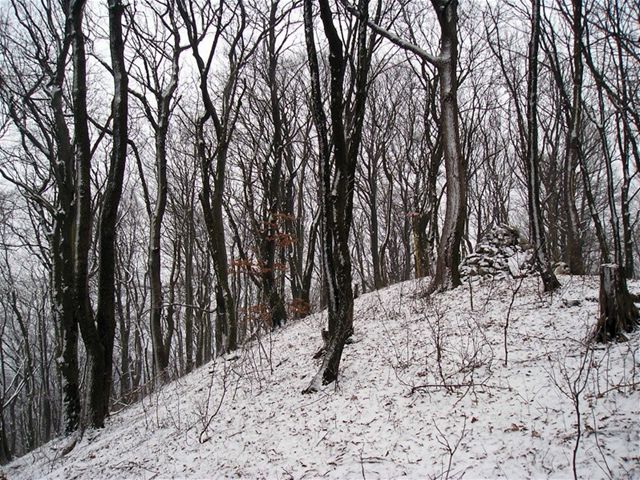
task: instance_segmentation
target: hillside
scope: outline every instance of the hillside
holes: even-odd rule
[[[424,300],[420,283],[406,282],[356,299],[355,342],[345,349],[340,383],[314,395],[301,395],[318,366],[312,355],[317,350],[324,314],[317,314],[294,323],[161,389],[141,402],[113,415],[103,431],[87,431],[69,455],[59,457],[67,441],[53,442],[1,469],[8,479],[145,478],[401,478],[572,478],[572,456],[578,433],[574,394],[578,390],[581,436],[577,457],[577,474],[583,478],[640,478],[640,334],[634,333],[627,342],[589,350],[583,342],[597,315],[597,278],[561,276],[562,289],[552,296],[540,295],[537,279],[485,283],[470,290],[468,286]],[[508,358],[505,366],[505,320]],[[640,283],[630,284],[637,292]]]

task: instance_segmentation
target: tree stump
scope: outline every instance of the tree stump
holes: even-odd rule
[[[596,342],[622,341],[626,340],[625,332],[631,332],[638,324],[639,313],[628,290],[625,278],[618,264],[602,264],[600,274],[600,288],[599,297],[600,313],[597,325],[593,337]]]

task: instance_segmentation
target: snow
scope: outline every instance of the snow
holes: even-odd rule
[[[423,298],[429,280],[406,282],[358,298],[355,303],[355,341],[345,348],[339,385],[329,385],[310,395],[300,394],[318,369],[319,361],[311,359],[321,343],[320,332],[327,317],[319,313],[290,325],[153,393],[143,401],[112,416],[103,431],[87,431],[66,456],[59,455],[70,440],[59,439],[2,468],[2,473],[11,479],[140,478],[365,478],[573,478],[572,457],[577,435],[573,391],[578,391],[581,433],[576,466],[579,478],[640,478],[640,333],[631,334],[627,342],[588,349],[584,341],[596,320],[598,278],[561,276],[562,288],[552,295],[543,294],[537,277],[489,282]],[[505,325],[507,320],[507,363],[505,367]],[[631,291],[640,290],[640,283],[630,282]]]

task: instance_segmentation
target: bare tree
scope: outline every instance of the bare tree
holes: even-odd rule
[[[115,291],[116,227],[126,165],[128,138],[128,77],[124,54],[124,38],[122,20],[125,7],[121,0],[108,0],[109,20],[109,39],[114,87],[111,113],[113,123],[111,155],[107,179],[102,197],[98,226],[98,294],[95,320],[89,302],[87,261],[90,244],[91,204],[90,182],[91,154],[87,149],[89,145],[88,132],[82,131],[82,137],[86,136],[78,153],[78,201],[79,209],[76,224],[78,235],[78,259],[76,263],[77,301],[81,306],[80,327],[89,359],[90,374],[89,379],[87,413],[91,426],[100,428],[104,426],[104,420],[108,414],[113,372],[112,363],[116,324],[115,313]],[[78,80],[76,97],[83,104],[86,100],[81,92],[87,88],[84,81]],[[83,131],[86,126],[86,104],[76,115]],[[85,65],[80,57],[80,46],[73,56],[79,72],[84,72]]]
[[[51,277],[54,316],[61,332],[61,347],[59,366],[63,382],[63,397],[65,416],[65,429],[68,434],[77,429],[80,422],[80,402],[78,359],[78,321],[75,298],[74,267],[74,221],[76,217],[76,166],[74,160],[74,146],[81,142],[82,127],[72,141],[67,120],[68,114],[65,103],[66,70],[71,52],[78,50],[78,36],[82,37],[82,32],[77,32],[81,22],[82,5],[76,2],[72,5],[67,1],[61,5],[61,11],[53,9],[31,10],[28,5],[16,1],[11,4],[15,25],[3,38],[2,49],[4,67],[0,84],[4,104],[26,150],[32,152],[30,167],[41,174],[32,177],[36,182],[26,183],[18,171],[12,172],[2,169],[2,176],[16,185],[28,201],[32,203],[44,222],[50,221]],[[55,194],[52,201],[48,195],[49,183],[48,174],[42,172],[51,172]],[[43,93],[49,99],[50,111],[40,100],[39,93]],[[21,48],[20,39],[33,45],[33,49]],[[40,155],[46,160],[45,166],[38,163]],[[74,68],[73,76],[83,75]],[[80,95],[80,91],[76,88],[73,93]],[[31,71],[31,65],[39,66]],[[80,100],[77,108],[83,108]]]
[[[197,153],[202,177],[202,190],[200,198],[209,237],[209,247],[211,251],[216,281],[215,291],[216,301],[216,350],[218,354],[237,349],[237,320],[235,300],[230,289],[228,276],[229,264],[227,255],[223,211],[224,190],[226,181],[228,149],[235,127],[242,89],[238,71],[245,62],[247,53],[244,37],[247,20],[244,4],[241,0],[233,7],[223,0],[215,7],[207,2],[200,4],[193,0],[177,0],[177,7],[185,23],[189,42],[199,76],[199,84],[204,108],[204,112],[196,122]],[[227,42],[228,50],[226,58],[228,70],[223,88],[221,105],[216,107],[210,89],[210,75],[212,66],[221,42]],[[214,148],[208,147],[205,140],[205,126],[210,120],[213,124],[216,139]],[[213,36],[208,52],[204,54],[202,42],[211,30]]]
[[[533,0],[532,6],[531,27],[528,56],[527,85],[527,100],[526,169],[530,234],[534,247],[534,258],[536,266],[541,275],[545,292],[556,290],[560,285],[551,267],[546,246],[540,196],[540,183],[538,141],[538,120],[537,116],[538,98],[538,54],[540,42],[540,0]]]
[[[573,4],[573,13],[563,12],[570,22],[573,37],[572,70],[571,88],[569,92],[564,79],[557,46],[558,40],[551,25],[543,29],[541,38],[542,46],[546,53],[560,96],[560,102],[567,124],[566,150],[564,163],[562,169],[562,204],[565,218],[566,242],[564,255],[571,274],[584,274],[583,241],[580,226],[582,222],[577,211],[576,202],[577,191],[576,186],[576,169],[581,163],[581,148],[583,128],[582,119],[583,66],[581,49],[582,29],[582,1],[576,0]]]
[[[368,0],[360,0],[357,9],[359,20],[355,26],[356,52],[345,54],[345,47],[333,21],[333,14],[328,0],[319,0],[320,15],[329,50],[329,67],[330,81],[329,106],[331,122],[331,144],[324,108],[316,43],[313,28],[312,0],[304,0],[305,35],[311,80],[312,112],[318,137],[319,149],[320,197],[323,222],[322,232],[323,265],[328,298],[328,328],[325,351],[321,367],[304,392],[316,392],[320,384],[327,384],[337,380],[342,351],[348,338],[353,333],[353,300],[351,258],[349,247],[349,238],[353,214],[353,194],[355,179],[355,171],[361,142],[368,86],[367,81],[376,37],[367,37]],[[353,65],[348,90],[344,90],[348,65]]]
[[[64,380],[63,391],[67,433],[79,427],[80,401],[78,359],[78,327],[82,335],[90,368],[87,390],[87,421],[94,426],[101,427],[108,412],[112,372],[112,353],[115,328],[114,309],[114,243],[118,206],[123,180],[127,138],[127,91],[121,22],[122,6],[118,3],[110,4],[110,33],[115,92],[112,108],[113,128],[112,156],[104,191],[100,196],[100,218],[98,224],[98,264],[97,310],[95,316],[92,310],[89,280],[89,260],[92,241],[94,207],[91,189],[92,176],[91,161],[98,143],[104,138],[104,127],[95,144],[91,143],[89,127],[86,41],[83,26],[85,1],[64,1],[59,12],[43,5],[32,13],[27,5],[15,1],[13,8],[16,20],[24,32],[37,46],[35,56],[23,58],[40,70],[35,85],[26,88],[17,77],[9,83],[2,82],[14,123],[24,140],[23,146],[33,145],[37,153],[48,160],[49,165],[44,171],[38,161],[28,167],[39,176],[45,171],[50,172],[43,189],[35,190],[14,175],[8,175],[26,194],[41,213],[43,222],[51,221],[49,240],[51,248],[51,276],[55,314],[61,327],[62,345],[60,368]],[[66,71],[70,60],[72,66],[71,99],[65,97],[67,84]],[[39,94],[45,84],[44,91],[49,97],[49,110],[45,109]],[[49,191],[48,178],[54,179],[53,196]],[[57,47],[56,55],[49,57],[50,44]],[[7,48],[5,59],[18,58]],[[24,102],[20,107],[16,102],[19,91]],[[71,115],[72,128],[67,122]]]
[[[401,38],[374,22],[368,20],[368,25],[375,31],[401,48],[413,53],[422,61],[434,65],[437,69],[440,85],[440,124],[447,181],[447,195],[445,217],[439,244],[435,275],[428,289],[430,293],[449,289],[461,284],[458,267],[460,262],[460,248],[465,226],[466,207],[466,163],[462,153],[460,141],[459,115],[457,94],[458,80],[456,69],[458,64],[458,1],[430,0],[436,14],[440,28],[440,51],[438,55],[433,55],[411,42]],[[353,7],[347,7],[352,14],[359,15]]]
[[[149,10],[152,17],[146,24],[134,23],[132,29],[137,61],[142,62],[144,68],[138,69],[140,75],[134,75],[134,79],[141,87],[143,91],[131,90],[132,94],[140,103],[154,134],[155,154],[155,198],[152,204],[142,165],[139,164],[139,172],[141,176],[145,203],[150,220],[149,251],[148,265],[151,291],[150,323],[156,373],[157,377],[161,382],[166,379],[173,329],[168,328],[163,332],[162,323],[163,301],[161,271],[161,235],[168,194],[167,165],[167,143],[170,120],[175,102],[175,94],[179,83],[180,56],[183,50],[180,44],[180,26],[177,22],[175,0],[168,0],[164,2],[146,2],[143,7]],[[166,75],[159,74],[165,71]]]

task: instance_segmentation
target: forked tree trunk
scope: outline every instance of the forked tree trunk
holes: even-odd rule
[[[242,3],[234,15],[239,22],[223,22],[222,18],[228,8],[224,1],[214,9],[195,8],[193,2],[178,0],[176,6],[185,23],[188,40],[197,69],[204,113],[196,123],[196,146],[202,182],[200,201],[203,211],[216,283],[216,355],[235,350],[238,345],[238,334],[235,300],[229,284],[229,266],[226,248],[225,226],[223,212],[224,208],[228,150],[240,106],[241,89],[239,71],[253,51],[242,41],[247,23],[246,12]],[[209,74],[220,45],[220,37],[228,34],[230,50],[226,55],[229,69],[222,88],[221,109],[217,107],[211,95]],[[217,24],[206,59],[202,56],[201,47],[204,36],[199,31],[199,27],[205,30]],[[213,124],[216,140],[212,149],[205,139],[204,128],[211,120]],[[236,25],[239,29],[231,33],[232,25]],[[198,10],[204,17],[198,18]]]
[[[88,124],[87,93],[87,69],[85,45],[85,36],[82,29],[85,0],[69,2],[68,20],[72,25],[72,50],[73,78],[72,85],[75,173],[75,213],[72,242],[73,258],[73,305],[75,317],[72,328],[79,326],[88,358],[89,374],[89,406],[87,414],[91,423],[95,423],[93,412],[94,387],[100,382],[95,381],[104,370],[104,350],[97,332],[90,303],[89,276],[89,253],[92,239],[91,146]]]
[[[348,337],[353,333],[353,300],[351,262],[349,240],[352,218],[355,169],[361,141],[367,91],[367,79],[371,59],[372,43],[367,44],[366,23],[368,8],[368,0],[360,0],[358,6],[359,16],[364,19],[357,25],[357,57],[355,74],[355,87],[352,98],[344,91],[345,70],[349,59],[345,58],[344,46],[333,22],[333,15],[327,0],[320,0],[320,15],[329,46],[330,88],[331,137],[333,149],[333,170],[331,165],[328,129],[322,99],[319,67],[313,29],[312,4],[310,0],[305,0],[304,5],[304,21],[311,82],[312,113],[318,135],[321,182],[322,234],[323,265],[328,296],[328,339],[321,367],[304,393],[317,392],[320,383],[327,385],[337,379],[343,349]],[[351,98],[354,104],[349,108]]]
[[[600,291],[599,295],[600,313],[596,329],[593,335],[594,341],[603,342],[626,340],[624,333],[632,332],[639,324],[639,312],[633,301],[632,297],[628,291],[626,280],[620,267],[616,264],[603,264],[600,270]]]

